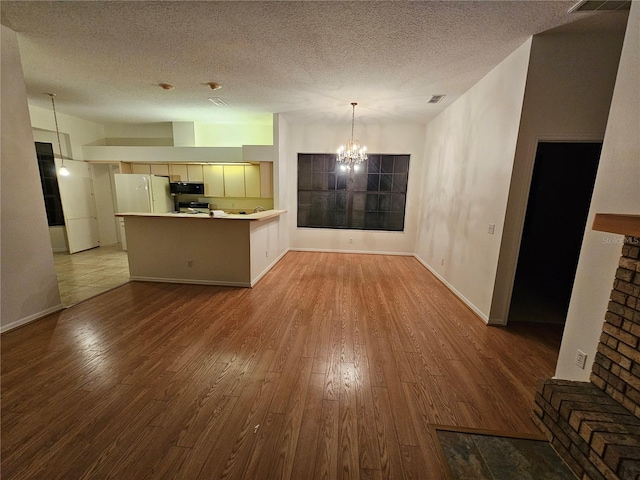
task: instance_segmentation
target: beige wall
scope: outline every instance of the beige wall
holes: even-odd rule
[[[38,169],[25,88],[17,41],[16,33],[1,25],[1,148],[0,152],[1,170],[1,216],[2,220],[0,241],[1,261],[1,313],[0,328],[4,331],[62,308],[59,293]]]
[[[587,381],[602,327],[617,264],[621,251],[621,236],[590,230],[595,213],[640,213],[640,111],[640,49],[640,3],[633,2],[621,56],[595,185],[585,235],[583,242],[556,372],[556,378]],[[587,353],[587,364],[584,371],[574,364],[577,348]]]
[[[68,155],[75,160],[85,160],[83,149],[84,145],[105,145],[105,133],[103,125],[76,117],[64,114],[59,111],[59,105],[64,101],[63,97],[56,97],[56,106],[59,130],[61,133],[61,141],[63,149],[63,154],[65,154],[65,143],[68,147]],[[31,124],[34,129],[55,132],[55,122],[52,109],[46,109],[30,105],[28,106],[31,120]],[[55,140],[54,147],[54,151],[57,151],[57,140]]]
[[[290,248],[289,226],[294,208],[290,204],[286,189],[287,187],[289,173],[287,169],[286,161],[288,153],[289,133],[289,125],[282,115],[274,114],[274,145],[277,151],[275,153],[276,159],[273,166],[274,209],[285,210],[289,213],[280,216],[279,229],[278,235],[279,241],[279,252],[285,252]]]
[[[482,319],[488,320],[498,257],[521,112],[531,44],[529,39],[442,113],[428,124],[426,134],[420,220],[415,251],[418,258],[462,298]],[[489,224],[495,224],[495,235],[488,234]]]
[[[624,34],[623,27],[621,31],[549,33],[534,36],[532,45],[523,106],[503,235],[490,315],[491,323],[506,324],[516,266],[537,145],[538,141],[603,141]],[[624,26],[625,15],[614,14],[616,18]],[[550,241],[557,241],[550,232]]]
[[[356,120],[355,136],[364,144],[370,153],[395,154],[411,154],[404,232],[393,232],[307,228],[297,228],[297,153],[332,153],[349,138],[350,132],[350,124],[313,124],[303,125],[290,124],[288,130],[288,148],[286,157],[281,157],[286,169],[287,175],[285,188],[287,194],[290,248],[305,250],[401,254],[413,254],[418,224],[419,196],[423,154],[425,126],[417,124],[379,124],[359,125]]]

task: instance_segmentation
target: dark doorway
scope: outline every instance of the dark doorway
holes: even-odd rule
[[[516,273],[508,320],[564,324],[568,308],[599,161],[602,143],[552,143],[542,142],[538,144]]]

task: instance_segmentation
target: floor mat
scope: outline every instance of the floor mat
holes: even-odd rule
[[[533,437],[519,438],[478,430],[468,430],[464,431],[455,428],[434,426],[437,437],[452,480],[534,480],[575,480],[576,478],[545,439]]]

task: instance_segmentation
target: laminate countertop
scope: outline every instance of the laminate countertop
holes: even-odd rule
[[[115,217],[139,217],[162,218],[171,218],[182,219],[184,218],[210,220],[233,220],[256,221],[262,221],[277,217],[287,212],[284,210],[265,210],[265,211],[247,214],[225,214],[224,216],[212,217],[207,213],[159,213],[137,212],[130,212],[116,213]]]

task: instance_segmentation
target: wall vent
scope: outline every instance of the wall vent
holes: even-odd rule
[[[631,0],[581,0],[569,9],[568,13],[592,11],[619,11],[630,10]]]
[[[429,101],[427,103],[434,104],[441,102],[446,95],[444,94],[440,94],[442,95],[433,95]]]

